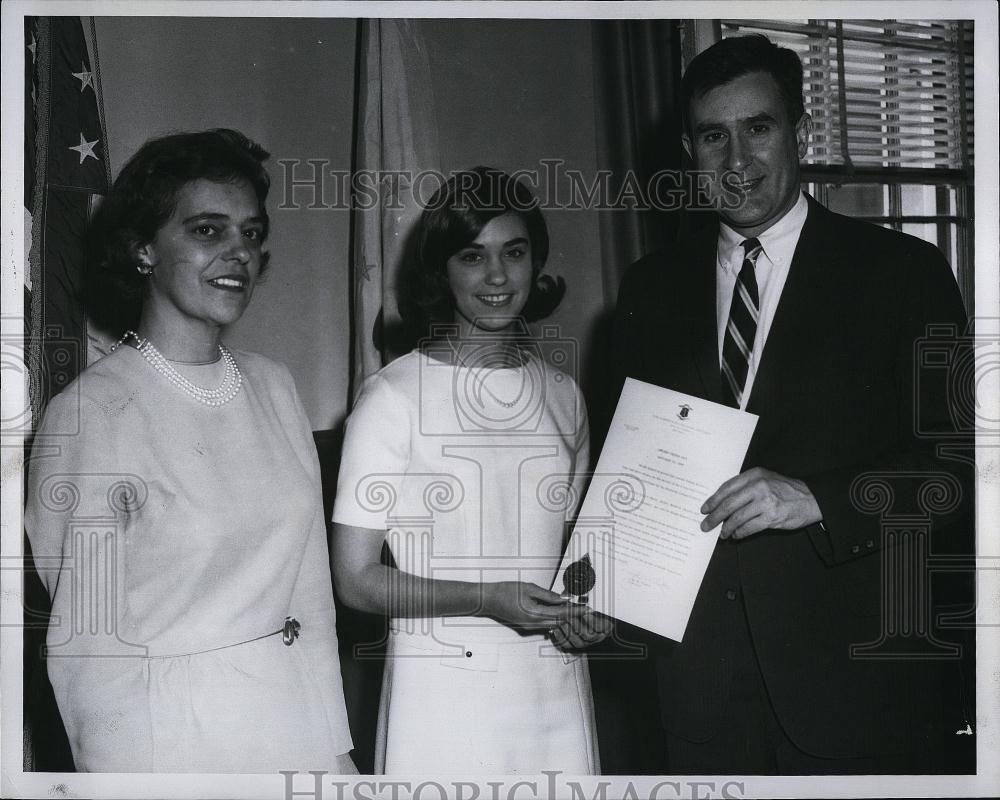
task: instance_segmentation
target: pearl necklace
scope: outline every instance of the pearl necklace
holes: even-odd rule
[[[179,373],[148,339],[143,339],[134,331],[128,330],[110,350],[117,350],[130,336],[136,340],[138,350],[150,365],[186,394],[199,402],[212,407],[216,407],[226,404],[236,396],[240,390],[243,381],[243,377],[234,357],[225,345],[219,344],[219,352],[226,365],[225,375],[221,384],[215,389],[206,389],[196,385]]]
[[[507,401],[500,398],[486,385],[487,380],[499,369],[510,367],[517,369],[523,368],[527,364],[528,358],[527,354],[515,346],[512,351],[505,349],[497,353],[489,353],[484,364],[469,365],[456,348],[453,341],[449,345],[458,365],[472,370],[474,386],[478,386],[480,391],[476,392],[477,396],[484,394],[488,395],[494,402],[505,408],[510,409],[518,405],[525,393],[524,382],[513,400]],[[499,362],[503,366],[498,366],[493,362]],[[516,361],[516,366],[509,362]]]
[[[482,388],[482,392],[489,396],[495,402],[505,408],[513,408],[521,399],[524,395],[525,391],[523,383],[514,399],[510,401],[506,401],[497,396],[485,383],[491,375],[487,375],[479,379],[479,383]]]

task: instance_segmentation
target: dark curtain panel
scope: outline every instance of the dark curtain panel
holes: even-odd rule
[[[616,20],[593,22],[593,36],[598,168],[612,171],[610,197],[623,199],[632,193],[627,181],[637,188],[641,201],[636,208],[604,208],[600,213],[601,254],[604,280],[605,312],[592,357],[591,379],[585,387],[592,420],[592,451],[597,454],[617,398],[616,388],[607,385],[608,334],[618,288],[627,267],[642,255],[669,247],[680,225],[680,211],[670,207],[671,187],[678,186],[683,154],[678,100],[681,69],[680,34],[676,20]],[[605,774],[651,774],[661,762],[663,743],[652,658],[644,643],[646,636],[639,630],[619,624],[616,638],[602,644],[590,658],[602,767]]]
[[[678,103],[681,69],[681,46],[678,22],[671,20],[604,20],[592,22],[597,168],[610,171],[608,200],[599,212],[605,310],[597,323],[598,334],[588,356],[587,382],[583,386],[592,420],[592,452],[597,452],[617,399],[616,387],[609,387],[607,377],[609,331],[620,282],[630,264],[645,254],[668,247],[681,225],[681,211],[674,207],[683,196],[670,188],[683,185],[680,180],[683,153]],[[638,194],[638,203],[629,199]]]
[[[647,253],[667,248],[681,225],[683,194],[670,189],[683,185],[679,174],[684,163],[678,102],[681,71],[681,40],[677,20],[603,20],[592,22],[597,168],[610,171],[608,199],[599,213],[605,308],[585,374],[589,377],[584,387],[592,420],[592,452],[597,452],[617,399],[616,387],[609,387],[607,377],[609,329],[620,283],[629,265]],[[638,193],[638,203],[629,198]]]
[[[668,171],[676,175],[681,165],[680,123],[677,100],[681,70],[679,29],[673,20],[614,20],[593,22],[594,66],[598,160],[598,167],[612,171],[612,196],[632,174],[643,191],[650,191],[656,174]],[[646,253],[662,248],[670,242],[677,228],[677,213],[663,208],[670,179],[665,179],[660,185],[659,197],[645,197],[647,208],[604,210],[601,215],[602,258],[605,270],[605,293],[612,303],[622,276],[628,265]]]

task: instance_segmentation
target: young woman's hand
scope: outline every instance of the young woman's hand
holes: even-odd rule
[[[572,603],[555,593],[529,582],[508,581],[483,584],[484,610],[486,615],[510,626],[529,629],[550,629],[569,616],[576,616],[583,611],[574,611]]]
[[[582,609],[582,613],[568,616],[562,620],[550,630],[550,638],[554,646],[562,650],[579,650],[593,645],[609,636],[613,629],[613,623],[611,618],[591,610],[585,606],[577,606]]]

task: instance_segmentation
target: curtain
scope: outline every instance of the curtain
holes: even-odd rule
[[[680,81],[680,42],[678,25],[675,20],[595,20],[593,34],[597,155],[598,167],[613,170],[613,183],[621,184],[629,174],[638,176],[638,186],[647,187],[652,176],[663,170],[677,171],[681,167],[680,117],[677,103]],[[601,252],[607,302],[613,307],[621,277],[628,265],[643,255],[666,246],[677,232],[678,213],[660,207],[634,210],[605,210],[601,212]]]
[[[678,103],[681,68],[680,26],[676,20],[605,20],[592,22],[594,106],[598,168],[612,171],[610,196],[614,197],[624,182],[633,178],[638,186],[648,188],[654,175],[665,172],[678,175],[682,165],[681,125]],[[680,229],[682,213],[646,196],[646,208],[602,208],[599,217],[605,313],[599,322],[585,390],[591,414],[595,453],[618,400],[607,391],[608,344],[610,323],[621,279],[629,265],[644,255],[667,247]]]
[[[413,193],[415,176],[424,171],[440,171],[435,110],[428,57],[419,20],[393,19],[361,19],[358,23],[357,100],[352,216],[352,334],[351,393],[356,398],[364,379],[403,352],[405,343],[394,291],[408,243],[407,238],[420,211]]]

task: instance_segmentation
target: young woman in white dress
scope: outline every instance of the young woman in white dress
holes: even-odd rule
[[[222,129],[152,139],[123,167],[94,224],[91,290],[116,313],[107,322],[129,328],[114,351],[94,363],[50,402],[35,442],[30,468],[25,524],[38,571],[51,597],[53,611],[47,637],[47,668],[78,771],[260,773],[314,770],[352,774],[351,743],[341,681],[318,460],[312,433],[287,368],[262,356],[225,348],[222,332],[243,315],[267,260],[267,151],[235,131]]]
[[[599,768],[589,676],[580,649],[608,635],[607,620],[550,590],[589,459],[585,403],[572,376],[548,361],[575,368],[575,347],[552,333],[532,339],[525,323],[549,313],[561,298],[565,285],[540,274],[548,252],[548,234],[542,214],[528,188],[498,171],[480,167],[453,176],[429,202],[416,231],[417,253],[401,292],[400,307],[432,327],[421,346],[369,377],[348,421],[334,513],[333,559],[336,590],[349,606],[391,617],[376,749],[376,770],[387,773],[512,774],[557,770],[574,774],[597,774]],[[380,551],[387,540],[396,565],[383,565]]]

